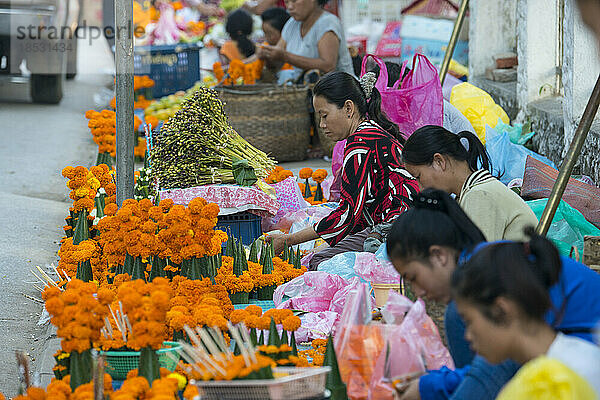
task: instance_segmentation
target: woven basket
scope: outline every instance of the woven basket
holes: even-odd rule
[[[127,376],[128,372],[139,367],[140,351],[106,351],[101,353],[106,356],[106,371],[114,380],[124,380]],[[177,365],[177,359],[179,359],[179,353],[176,351],[182,347],[178,342],[163,342],[163,348],[156,351],[158,355],[160,366],[169,370],[170,371],[174,371]],[[175,358],[168,356],[168,352],[175,356]]]
[[[232,127],[251,144],[281,162],[286,161],[300,161],[306,159],[309,143],[310,127],[311,123],[307,103],[308,86],[278,86],[271,84],[258,84],[254,85],[215,88],[221,99],[225,104],[224,108]]]

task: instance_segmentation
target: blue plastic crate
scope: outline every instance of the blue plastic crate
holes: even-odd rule
[[[234,309],[238,310],[239,309],[245,309],[247,306],[252,305],[256,305],[261,307],[263,311],[263,313],[268,310],[271,309],[275,308],[275,303],[271,300],[252,300],[252,298],[248,304],[234,304]]]
[[[234,214],[219,216],[216,228],[225,231],[229,236],[233,236],[237,241],[241,240],[244,245],[249,245],[262,235],[261,221],[261,217],[249,212],[242,212]]]
[[[152,89],[152,97],[157,98],[171,94],[181,90],[185,90],[193,86],[196,82],[200,80],[200,55],[201,44],[196,43],[194,44],[160,45],[154,46],[140,46],[134,48],[134,71],[135,75],[147,75],[155,81],[155,85]]]

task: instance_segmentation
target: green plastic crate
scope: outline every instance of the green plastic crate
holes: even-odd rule
[[[100,353],[106,357],[106,372],[115,380],[122,380],[126,379],[128,372],[138,368],[139,364],[140,352],[136,351],[108,351]],[[157,350],[160,366],[174,372],[177,364],[177,361],[169,356],[168,353],[172,353],[179,360],[179,354],[176,350],[181,348],[180,343],[167,341],[163,343],[163,348]]]

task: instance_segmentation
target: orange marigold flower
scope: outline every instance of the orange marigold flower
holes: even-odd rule
[[[313,173],[312,177],[314,181],[318,183],[322,183],[325,179],[327,177],[328,173],[326,170],[322,169],[318,169]]]
[[[247,306],[245,309],[248,313],[259,317],[262,316],[263,311],[261,307],[257,305],[252,305],[254,304]]]
[[[295,331],[299,329],[301,325],[301,321],[299,317],[297,316],[290,316],[288,317],[282,321],[282,325],[283,329],[289,332],[291,332]]]
[[[313,170],[311,168],[305,167],[306,168],[302,168],[299,173],[299,177],[302,179],[307,179],[311,178],[313,174]]]
[[[231,323],[235,325],[238,324],[243,321],[248,317],[249,313],[245,310],[234,310],[231,314],[229,320],[230,318]]]

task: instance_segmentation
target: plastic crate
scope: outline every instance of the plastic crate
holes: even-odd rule
[[[202,399],[213,400],[291,400],[324,398],[326,378],[331,369],[330,367],[301,368],[292,368],[280,367],[274,369],[274,373],[281,372],[290,373],[286,377],[268,380],[244,380],[222,381],[196,381]]]
[[[249,212],[242,212],[238,213],[219,216],[216,228],[226,232],[229,236],[233,236],[237,240],[241,240],[244,245],[251,245],[253,241],[254,241],[262,235],[261,221],[261,217]]]
[[[147,75],[155,81],[155,85],[152,89],[152,97],[157,98],[162,97],[192,87],[196,82],[200,80],[200,54],[201,44],[179,44],[175,45],[143,46],[134,47],[134,75]]]
[[[124,380],[126,377],[129,371],[138,368],[139,365],[140,351],[107,351],[102,353],[106,358],[106,372],[110,375],[112,379],[119,380]],[[157,350],[160,366],[174,372],[178,362],[167,354],[172,353],[178,359],[180,354],[175,350],[182,347],[181,345],[175,342],[164,342],[162,346],[169,346]]]

